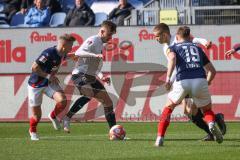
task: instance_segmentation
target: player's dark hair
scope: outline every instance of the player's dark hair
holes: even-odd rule
[[[105,20],[107,21],[103,21],[101,25],[101,27],[106,27],[110,32],[115,33],[116,33],[116,28],[117,28],[116,24],[110,21]]]
[[[69,42],[74,42],[76,39],[70,34],[64,34],[60,36],[59,39],[62,40]]]
[[[162,32],[170,34],[170,30],[168,25],[164,23],[160,23],[154,27],[153,32],[160,32],[161,33]]]
[[[177,33],[179,36],[185,39],[191,38],[190,37],[190,28],[187,26],[182,26],[178,28]]]

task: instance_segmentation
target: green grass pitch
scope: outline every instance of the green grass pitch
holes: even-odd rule
[[[130,139],[125,141],[108,141],[108,132],[107,123],[72,123],[71,129],[71,133],[67,134],[62,131],[54,131],[50,123],[40,123],[38,129],[41,140],[36,142],[30,141],[28,133],[28,123],[0,123],[0,160],[240,160],[240,123],[227,123],[228,128],[227,133],[224,137],[224,141],[221,145],[214,142],[203,142],[199,140],[206,134],[190,123],[172,123],[168,129],[165,139],[165,146],[160,148],[154,147],[154,142],[156,137],[157,123],[138,123],[121,123],[124,127]]]

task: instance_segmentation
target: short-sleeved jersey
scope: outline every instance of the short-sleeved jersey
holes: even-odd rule
[[[175,53],[176,55],[176,67],[177,71],[176,80],[179,81],[185,79],[205,78],[206,78],[206,74],[204,68],[203,68],[208,62],[209,64],[209,60],[206,56],[202,49],[195,44],[196,43],[186,42],[182,42],[184,43],[180,43],[174,44],[175,45],[169,47],[170,51]]]
[[[235,51],[239,51],[240,49],[240,45],[238,45],[235,47],[234,48]]]
[[[167,50],[169,47],[170,46],[175,45],[173,44],[177,43],[176,36],[172,36],[172,34],[170,40],[169,44],[165,43],[163,47],[163,51],[165,56],[167,57]]]
[[[73,74],[77,74],[82,73],[94,76],[96,76],[101,70],[103,63],[102,59],[94,57],[79,57],[78,61],[76,64],[76,66],[72,73]],[[96,54],[102,54],[103,45],[103,41],[100,39],[102,38],[97,35],[90,37],[84,41],[80,48],[76,51],[75,55],[79,55],[77,54],[82,52],[80,51],[84,51]]]
[[[40,55],[35,61],[40,67],[41,68],[43,72],[50,74],[54,73],[58,73],[57,72],[61,64],[63,58],[65,58],[66,57],[61,57],[58,53],[55,46],[50,48],[49,48],[43,51]],[[28,83],[31,86],[35,88],[37,88],[44,87],[48,85],[48,79],[45,78],[40,76],[35,73],[31,73]]]

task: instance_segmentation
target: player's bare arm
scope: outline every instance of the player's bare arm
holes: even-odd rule
[[[235,52],[240,50],[240,45],[231,49],[226,52],[225,51],[225,56],[229,57],[231,55],[235,53]]]
[[[204,68],[207,74],[207,79],[208,85],[210,85],[216,74],[216,72],[215,68],[211,62],[207,64],[204,66]]]
[[[54,75],[51,75],[43,71],[39,65],[35,62],[34,61],[31,68],[32,72],[37,73],[39,76],[44,77],[48,79],[53,83],[57,82],[58,84],[59,82],[58,78]]]
[[[166,82],[165,86],[167,90],[170,90],[171,86],[170,78],[171,78],[173,72],[176,65],[176,56],[174,52],[168,52],[167,56],[168,58],[168,68],[167,73]]]
[[[46,77],[50,75],[49,74],[43,71],[39,65],[35,62],[34,61],[31,68],[32,72],[38,73],[37,74],[42,77]]]

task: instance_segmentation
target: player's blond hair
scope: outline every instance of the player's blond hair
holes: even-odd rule
[[[187,26],[183,26],[179,27],[176,34],[185,39],[189,39],[190,37],[190,28]]]
[[[66,42],[74,42],[76,39],[70,34],[64,34],[60,36],[59,39],[60,40],[62,40]]]

